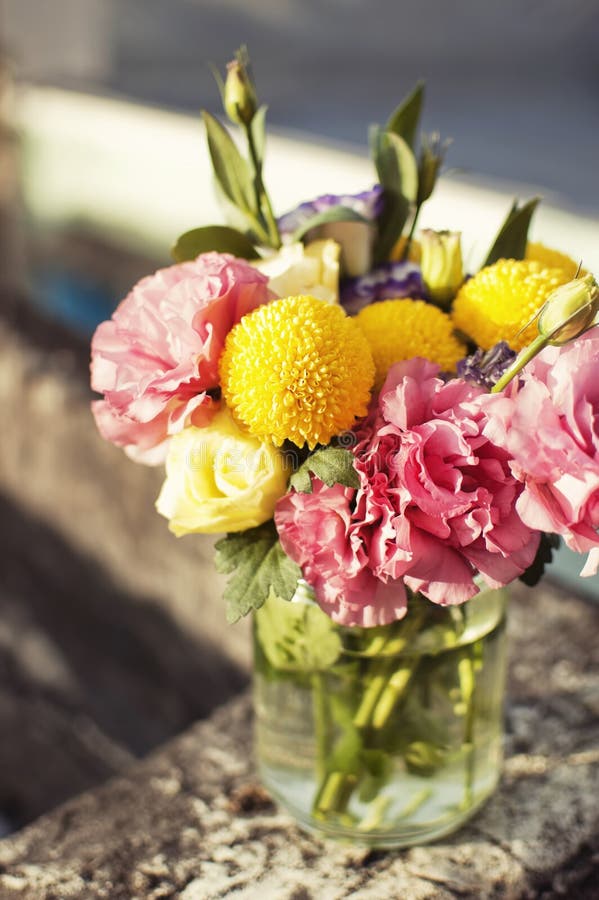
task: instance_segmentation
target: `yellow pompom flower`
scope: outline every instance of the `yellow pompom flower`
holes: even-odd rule
[[[454,371],[457,363],[466,353],[466,348],[453,334],[454,326],[449,316],[437,307],[421,300],[405,299],[391,299],[372,304],[362,309],[355,318],[369,344],[376,367],[375,389],[380,390],[390,368],[394,363],[416,356],[424,357],[440,365],[442,371]]]
[[[533,341],[538,334],[536,321],[525,327],[537,313],[553,290],[570,280],[568,273],[560,268],[546,268],[538,260],[520,260],[501,259],[492,265],[484,268],[462,286],[454,302],[452,315],[455,326],[474,340],[478,346],[487,351],[499,341],[506,341],[512,349],[518,351]]]
[[[220,363],[221,384],[225,400],[236,416],[257,437],[270,439],[278,446],[288,439],[298,446],[328,443],[332,437],[350,428],[356,418],[366,414],[374,377],[374,365],[368,345],[357,323],[345,314],[342,308],[310,296],[294,296],[271,302],[244,316],[228,335]]]
[[[567,274],[569,279],[574,279],[578,273],[579,263],[567,255],[559,251],[546,246],[541,243],[528,241],[526,248],[526,259],[539,261],[546,268],[559,268],[564,270]],[[581,269],[579,275],[584,276],[587,272]]]

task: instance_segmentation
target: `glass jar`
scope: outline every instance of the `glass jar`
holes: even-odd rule
[[[420,595],[411,595],[405,619],[383,627],[353,628],[336,625],[313,601],[309,587],[301,583],[292,603],[271,596],[254,615],[255,668],[254,683],[256,757],[263,784],[303,827],[329,837],[377,847],[400,847],[429,841],[455,830],[489,797],[498,782],[502,758],[502,720],[506,662],[505,641],[506,591],[485,589],[465,605],[441,608]]]

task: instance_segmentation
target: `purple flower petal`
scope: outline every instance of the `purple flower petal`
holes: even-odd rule
[[[369,221],[374,221],[381,214],[383,203],[383,187],[377,183],[372,189],[355,194],[340,195],[324,194],[312,200],[303,203],[278,219],[278,224],[281,234],[292,234],[308,220],[316,215],[338,206],[342,206],[350,208]]]
[[[411,297],[425,297],[426,295],[421,273],[419,266],[411,262],[389,262],[379,266],[363,276],[344,280],[341,285],[340,300],[346,311],[352,315],[357,313],[364,307],[372,303],[388,299]]]
[[[459,377],[471,383],[476,384],[490,390],[497,382],[517,355],[503,340],[486,352],[481,349],[476,350],[473,354],[459,361],[457,365],[457,373]]]

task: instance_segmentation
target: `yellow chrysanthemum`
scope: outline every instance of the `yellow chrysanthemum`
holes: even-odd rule
[[[453,324],[450,317],[438,308],[421,300],[405,299],[392,299],[372,304],[362,309],[355,318],[365,335],[371,350],[376,368],[375,389],[381,388],[389,369],[394,363],[416,356],[422,356],[439,364],[443,371],[453,371],[458,360],[465,355],[465,347],[453,334]]]
[[[484,268],[462,286],[454,302],[452,315],[455,326],[473,339],[480,348],[489,349],[500,341],[506,341],[516,352],[529,344],[537,335],[537,324],[533,322],[519,334],[518,333],[535,315],[553,290],[570,280],[568,273],[560,268],[545,268],[540,261],[502,259],[492,265]]]
[[[578,273],[579,263],[567,255],[561,252],[546,246],[541,243],[528,241],[526,248],[526,259],[539,261],[546,268],[559,268],[565,271],[569,280],[574,279]],[[587,275],[586,270],[580,269],[580,276]]]
[[[328,443],[332,437],[351,427],[356,417],[365,416],[374,378],[374,366],[368,344],[355,321],[346,316],[342,308],[310,296],[297,296],[278,300],[262,306],[245,316],[229,334],[220,363],[221,381],[224,399],[237,417],[256,436],[270,439],[278,446],[288,439],[300,447],[307,443],[311,450],[317,443]]]

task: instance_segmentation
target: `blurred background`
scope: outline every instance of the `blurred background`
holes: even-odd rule
[[[505,0],[500,4],[461,0],[192,0],[0,0],[0,395],[5,423],[0,440],[0,728],[10,739],[0,742],[0,831],[16,827],[68,796],[122,768],[239,689],[249,668],[245,625],[226,629],[208,540],[174,541],[152,509],[161,475],[133,464],[97,437],[89,412],[88,345],[90,334],[140,276],[169,261],[169,245],[183,230],[219,219],[198,109],[221,110],[209,61],[223,69],[240,43],[248,44],[261,100],[269,104],[270,139],[266,176],[278,213],[317,193],[361,190],[375,180],[367,151],[368,125],[383,121],[420,77],[428,82],[424,127],[452,138],[446,177],[423,223],[464,228],[467,259],[489,243],[514,197],[544,196],[532,235],[599,268],[599,59],[599,3],[595,0]],[[573,581],[579,563],[563,555],[551,576],[599,597],[598,580]]]

